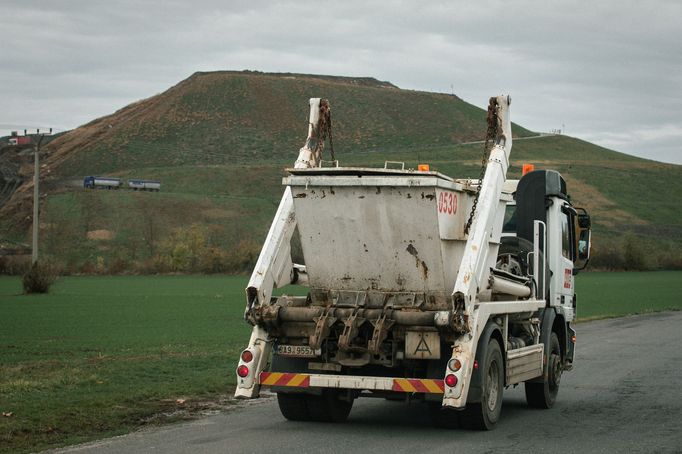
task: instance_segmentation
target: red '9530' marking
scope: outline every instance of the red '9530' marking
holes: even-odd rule
[[[457,212],[457,196],[455,193],[447,192],[442,192],[439,194],[438,207],[438,212],[453,215]]]

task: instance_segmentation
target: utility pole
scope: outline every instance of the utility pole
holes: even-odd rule
[[[38,245],[39,223],[39,159],[40,145],[45,135],[49,135],[53,132],[51,127],[48,133],[40,133],[40,129],[37,130],[37,135],[39,136],[34,155],[34,186],[33,209],[33,221],[32,244],[32,264],[35,264],[38,260]]]

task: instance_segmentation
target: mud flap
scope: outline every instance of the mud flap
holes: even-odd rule
[[[569,325],[567,327],[567,346],[565,362],[566,366],[566,370],[571,370],[573,366],[574,357],[575,353],[575,344],[572,340],[575,338],[576,334],[575,330]]]
[[[494,321],[489,320],[483,332],[480,337],[477,345],[475,359],[476,363],[474,364],[482,365],[486,356],[488,345],[495,331],[499,332],[501,337],[501,329]],[[467,399],[467,403],[476,403],[481,402],[483,374],[480,367],[473,369]],[[503,358],[506,357],[506,352],[503,352]]]

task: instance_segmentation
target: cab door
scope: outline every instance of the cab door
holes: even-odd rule
[[[575,231],[574,227],[575,223],[576,212],[570,204],[563,202],[558,214],[560,230],[561,248],[558,262],[560,275],[556,281],[557,285],[558,303],[563,309],[567,321],[575,321],[576,311],[574,296],[575,291],[574,284],[574,263],[577,257]]]
[[[551,273],[549,285],[550,289],[549,304],[555,307],[560,307],[567,321],[571,321],[575,319],[574,294],[574,278],[573,274],[575,254],[575,230],[573,226],[575,211],[564,198],[552,197],[547,212],[548,248],[546,252]]]

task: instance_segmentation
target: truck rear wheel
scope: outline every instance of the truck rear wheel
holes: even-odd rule
[[[461,424],[466,428],[478,430],[492,430],[499,419],[501,412],[502,401],[504,386],[504,368],[502,355],[500,347],[498,343],[495,339],[491,339],[486,350],[484,365],[482,371],[482,389],[481,402],[473,403],[468,403],[466,408],[461,416]]]
[[[563,369],[560,346],[558,337],[556,333],[552,332],[550,339],[550,348],[547,363],[547,377],[544,381],[539,383],[533,382],[526,382],[525,387],[526,401],[530,407],[548,409],[552,407],[556,401]]]
[[[353,400],[341,400],[340,393],[335,390],[325,389],[320,396],[308,395],[307,398],[308,410],[310,414],[310,420],[322,422],[331,422],[335,423],[344,422],[348,417],[353,405]]]
[[[329,422],[335,423],[344,422],[348,417],[352,408],[353,400],[341,400],[339,391],[325,389],[320,396],[316,395],[292,393],[277,393],[278,403],[281,413],[286,419],[294,421],[306,421]]]
[[[307,397],[309,396],[303,394],[277,393],[278,405],[282,414],[286,419],[294,421],[305,421],[310,420],[310,413],[308,410]]]

